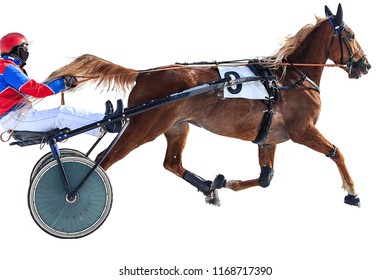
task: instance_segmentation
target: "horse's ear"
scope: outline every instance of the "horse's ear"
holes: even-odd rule
[[[334,15],[333,14],[330,9],[329,9],[327,5],[325,5],[325,13],[326,17],[330,17]]]
[[[335,24],[336,26],[340,26],[343,22],[343,10],[341,4],[339,4],[338,7],[337,12],[335,18]]]

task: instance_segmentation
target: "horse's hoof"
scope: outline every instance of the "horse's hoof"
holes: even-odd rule
[[[274,173],[273,169],[267,166],[263,166],[262,168],[261,166],[261,173],[259,179],[259,185],[264,188],[268,187],[270,184],[270,182],[274,174]]]
[[[348,194],[344,199],[344,203],[348,204],[349,205],[356,206],[360,208],[360,206],[361,206],[359,197],[357,195],[355,196]]]
[[[219,206],[221,205],[217,190],[213,190],[210,194],[205,197],[205,200],[207,204],[211,204],[212,205],[220,207]]]

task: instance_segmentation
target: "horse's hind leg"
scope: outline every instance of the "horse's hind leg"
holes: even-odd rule
[[[268,144],[266,145],[259,145],[258,154],[259,163],[261,170],[260,177],[255,179],[243,181],[239,180],[232,180],[227,182],[226,187],[235,191],[238,191],[257,186],[267,187],[269,186],[274,174],[273,165],[274,167],[274,159],[276,148],[276,144]]]
[[[164,162],[164,168],[165,168],[188,182],[206,195],[206,202],[215,205],[219,205],[220,203],[216,189],[223,187],[225,185],[225,181],[222,175],[217,176],[217,178],[212,182],[208,181],[193,173],[185,169],[182,165],[182,153],[184,149],[186,142],[189,130],[189,123],[179,123],[174,126],[164,133],[167,140],[167,148],[165,157]]]
[[[173,127],[164,134],[167,140],[167,147],[164,162],[164,168],[180,177],[183,177],[186,171],[182,165],[182,153],[184,149],[189,131],[189,123],[180,123]]]
[[[323,137],[319,131],[314,127],[310,127],[303,135],[292,133],[291,138],[294,142],[302,144],[308,147],[325,155],[333,160],[336,164],[339,170],[342,180],[342,187],[349,193],[345,198],[344,202],[351,205],[360,206],[360,201],[354,188],[354,183],[348,172],[347,168],[345,164],[344,158],[340,150]]]

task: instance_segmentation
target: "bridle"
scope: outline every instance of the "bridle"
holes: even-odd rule
[[[333,20],[333,17],[328,17],[328,21],[329,21],[334,31],[333,37],[327,53],[327,58],[329,58],[330,52],[333,46],[336,37],[338,36],[339,38],[340,51],[341,53],[340,60],[340,64],[343,64],[344,64],[347,69],[351,72],[353,68],[353,66],[358,65],[359,61],[363,61],[366,57],[366,55],[362,56],[359,60],[355,61],[354,59],[362,50],[360,47],[359,50],[353,54],[349,44],[348,44],[346,39],[343,35],[344,30],[345,32],[346,26],[344,22],[343,21],[340,25],[336,25]],[[349,55],[349,59],[344,63],[343,62],[344,53],[344,49],[343,47],[344,45],[347,50]]]

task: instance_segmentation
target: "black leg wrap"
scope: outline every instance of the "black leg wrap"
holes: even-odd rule
[[[326,156],[332,159],[337,155],[338,148],[334,145],[333,144],[333,148],[334,148],[332,152],[327,155]]]
[[[355,196],[348,194],[344,199],[344,203],[348,204],[349,205],[356,206],[360,207],[360,200],[358,196],[357,195]]]
[[[220,206],[220,200],[218,196],[218,189],[225,187],[226,181],[225,177],[221,174],[217,175],[213,182],[204,180],[204,179],[195,174],[188,171],[186,171],[183,176],[183,179],[190,183],[190,184],[194,186],[206,196],[205,200],[207,204],[211,204],[216,206]]]
[[[183,176],[183,179],[198,189],[198,191],[201,191],[206,194],[207,193],[209,193],[212,189],[211,185],[213,184],[211,183],[213,182],[204,180],[204,179],[197,175],[188,171],[186,171]]]
[[[262,168],[261,166],[261,173],[259,179],[259,185],[264,188],[268,187],[270,184],[270,182],[274,174],[274,170],[271,168],[267,166],[263,166]]]

